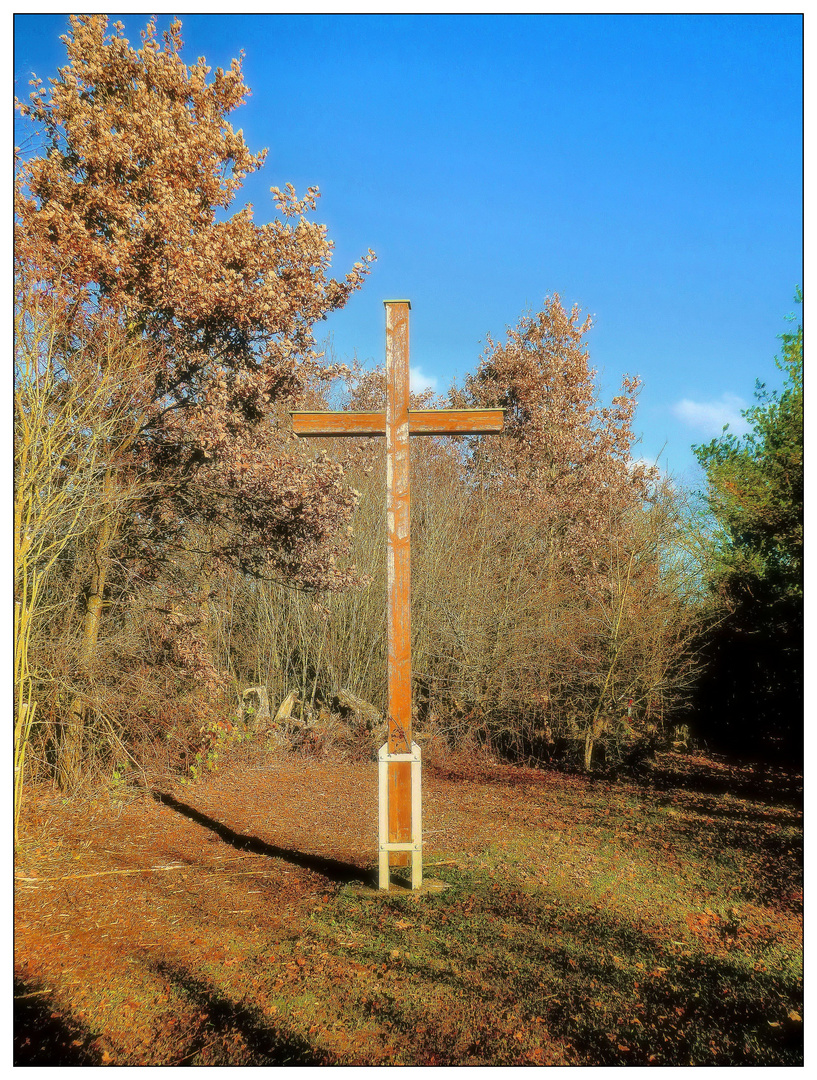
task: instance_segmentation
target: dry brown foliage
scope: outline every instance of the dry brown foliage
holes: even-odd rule
[[[412,647],[417,729],[458,746],[471,739],[490,744],[518,758],[545,760],[568,755],[586,768],[635,759],[659,737],[666,719],[679,714],[695,672],[702,599],[699,556],[692,548],[682,495],[655,471],[631,460],[637,381],[629,378],[611,408],[600,406],[584,340],[588,325],[551,297],[536,316],[524,318],[502,346],[490,343],[477,374],[452,396],[457,403],[508,408],[506,432],[479,440],[427,438],[412,443]],[[368,587],[327,598],[322,608],[274,586],[233,585],[222,640],[230,646],[221,654],[240,682],[263,681],[276,701],[296,688],[301,700],[330,702],[340,687],[385,708],[385,484],[382,444],[375,440],[320,440],[320,450],[341,461],[361,493],[351,556],[369,579]],[[382,408],[383,372],[363,373],[350,387],[348,406],[355,409]]]
[[[137,363],[113,396],[125,401],[129,437],[102,446],[102,502],[120,509],[86,537],[76,560],[89,568],[78,599],[82,613],[79,684],[96,665],[103,614],[116,622],[116,603],[142,584],[170,578],[177,590],[180,566],[196,573],[185,602],[195,610],[207,596],[207,577],[225,566],[280,578],[301,587],[335,590],[355,580],[353,568],[338,565],[347,547],[347,527],[357,499],[337,463],[303,455],[286,421],[286,408],[300,400],[308,381],[324,371],[313,337],[312,325],[343,304],[362,283],[374,256],[369,252],[341,281],[328,276],[332,248],[324,226],[309,219],[319,193],[314,187],[299,199],[291,185],[272,191],[278,216],[268,224],[255,225],[250,206],[226,217],[245,177],[263,166],[264,152],[253,154],[226,118],[248,95],[239,59],[212,74],[203,59],[188,68],[181,58],[181,25],[176,19],[160,40],[152,19],[137,49],[102,15],[71,16],[71,33],[64,38],[69,62],[47,86],[36,78],[29,103],[17,106],[41,141],[41,149],[17,159],[15,251],[21,325],[31,325],[41,316],[29,303],[33,295],[49,307],[52,347],[71,393],[87,391],[107,339],[114,336]],[[62,781],[70,786],[80,771],[90,695],[78,688],[62,724]],[[141,497],[122,511],[122,486],[142,479]]]
[[[226,72],[183,63],[179,21],[159,39],[152,20],[136,49],[102,16],[72,16],[66,67],[19,108],[44,141],[43,151],[18,160],[16,258],[20,328],[31,334],[47,315],[51,352],[60,371],[60,390],[118,424],[96,441],[95,499],[106,511],[70,540],[51,578],[32,646],[24,700],[39,700],[32,767],[55,768],[63,786],[71,787],[94,766],[166,740],[168,760],[186,761],[203,725],[237,711],[246,685],[266,686],[274,709],[295,690],[301,713],[326,717],[340,689],[383,709],[385,694],[385,545],[383,452],[378,440],[323,440],[319,448],[294,438],[286,411],[297,404],[323,407],[338,378],[346,380],[346,408],[381,407],[384,375],[326,362],[315,346],[313,324],[344,304],[368,273],[371,252],[340,281],[328,277],[331,242],[310,216],[319,192],[272,189],[279,216],[256,226],[249,206],[227,217],[244,178],[264,163],[226,119],[248,94],[238,58]],[[638,379],[628,376],[610,406],[600,405],[584,339],[591,323],[553,297],[487,348],[475,373],[448,398],[451,405],[503,406],[508,421],[502,435],[471,440],[427,438],[412,445],[413,643],[417,729],[439,742],[481,742],[533,761],[571,754],[587,767],[630,754],[681,704],[695,666],[694,632],[701,605],[695,556],[678,544],[687,526],[676,491],[632,457]],[[314,744],[332,752],[370,752],[371,737],[346,734],[334,719]],[[105,405],[93,406],[100,373],[107,389]]]

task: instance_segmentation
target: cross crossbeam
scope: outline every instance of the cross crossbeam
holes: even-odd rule
[[[479,409],[435,410],[408,409],[409,435],[446,435],[492,433],[502,430],[503,409]],[[292,414],[294,428],[299,435],[316,437],[371,436],[386,436],[385,412],[355,412],[299,411]]]
[[[408,849],[416,842],[412,827],[412,787],[419,794],[419,783],[412,784],[411,662],[410,579],[410,505],[409,436],[418,435],[488,434],[502,431],[504,419],[503,409],[464,409],[430,410],[409,408],[409,301],[405,300],[384,301],[386,312],[386,409],[382,412],[293,411],[292,415],[293,431],[301,437],[346,437],[385,436],[387,465],[388,677],[388,760],[388,784],[388,860],[393,867],[409,863]],[[412,888],[418,888],[421,875],[412,873]],[[415,808],[415,830],[419,817],[419,804]]]

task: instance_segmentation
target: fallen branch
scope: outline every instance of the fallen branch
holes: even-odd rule
[[[32,878],[19,876],[14,879],[18,882],[32,884],[43,884],[60,881],[89,878],[99,876],[137,874],[178,870],[199,870],[208,868],[185,864],[179,864],[137,869],[119,869],[61,876],[49,878]],[[273,871],[239,871],[220,874],[219,877],[249,875],[268,874]],[[278,871],[283,874],[289,874],[289,871]]]
[[[99,876],[133,874],[188,869],[195,868],[183,863],[178,865],[169,865],[138,869],[119,869],[61,876],[57,877],[40,879],[41,878],[15,877],[16,881],[27,883],[47,883],[66,880],[87,878]]]

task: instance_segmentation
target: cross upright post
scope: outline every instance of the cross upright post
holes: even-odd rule
[[[293,411],[293,431],[301,437],[382,436],[386,438],[387,487],[388,743],[380,750],[380,889],[389,889],[388,867],[412,864],[412,889],[419,888],[422,882],[420,791],[420,747],[412,740],[410,570],[410,478],[409,437],[415,435],[487,434],[503,430],[503,409],[410,410],[409,300],[384,300],[386,311],[386,405],[385,412]]]
[[[388,756],[410,754],[412,750],[411,676],[410,537],[409,397],[410,391],[409,347],[409,301],[386,302],[386,409],[387,587],[388,701]],[[388,764],[388,826],[389,842],[412,843],[411,761],[395,761]],[[405,866],[409,861],[409,851],[395,851],[390,860],[392,865]]]

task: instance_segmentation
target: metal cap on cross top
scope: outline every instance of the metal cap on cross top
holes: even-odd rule
[[[410,388],[408,316],[410,300],[386,300],[386,411],[360,412],[292,411],[293,432],[304,437],[385,436],[387,467],[386,513],[387,517],[388,644],[387,697],[388,741],[380,750],[379,888],[389,888],[389,866],[412,865],[411,889],[419,888],[422,882],[421,785],[421,751],[412,737],[411,694],[410,530],[410,488],[409,437],[419,435],[489,434],[503,430],[504,409],[455,409],[421,410],[409,408]]]

